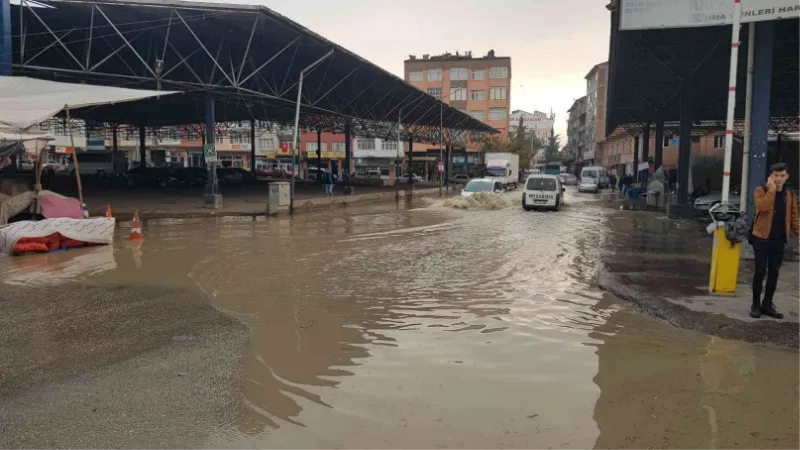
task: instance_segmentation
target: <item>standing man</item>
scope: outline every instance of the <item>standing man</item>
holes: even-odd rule
[[[750,313],[750,317],[759,318],[762,314],[780,320],[784,316],[776,310],[773,303],[773,297],[775,292],[784,250],[790,231],[800,236],[800,223],[796,195],[784,186],[788,178],[786,163],[776,163],[770,167],[770,174],[766,185],[755,189],[754,198],[756,213],[752,231],[751,242],[754,250],[756,267],[752,286],[753,294],[753,302]],[[765,275],[767,279],[765,294],[762,303],[761,299],[762,285]]]
[[[333,189],[335,182],[334,176],[331,170],[327,170],[329,171],[325,171],[324,177],[325,191],[328,197],[333,197]]]

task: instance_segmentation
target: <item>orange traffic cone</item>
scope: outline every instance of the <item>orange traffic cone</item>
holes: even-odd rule
[[[111,218],[113,217],[111,209],[110,204],[107,204],[106,207],[105,217],[107,218]]]
[[[139,217],[138,210],[135,210],[132,224],[131,233],[129,240],[142,240],[143,238],[142,229]]]

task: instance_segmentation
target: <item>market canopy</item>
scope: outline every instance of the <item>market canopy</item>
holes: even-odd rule
[[[677,0],[669,2],[641,2],[633,0],[612,0],[611,29],[606,131],[608,136],[619,126],[636,134],[645,125],[654,122],[657,115],[667,122],[679,120],[681,90],[686,85],[692,98],[692,116],[698,120],[713,121],[724,127],[727,107],[731,36],[730,15],[725,8],[732,9],[734,2],[695,2],[688,0]],[[762,8],[757,0],[743,1],[743,22],[760,22],[771,19],[774,29],[772,85],[770,96],[770,122],[786,119],[790,128],[796,128],[800,93],[798,59],[800,31],[797,18],[799,9],[795,0],[774,0],[775,8]],[[735,118],[744,118],[747,47],[749,27],[742,26],[740,36]],[[696,10],[705,6],[709,10]]]
[[[38,78],[67,80],[152,89],[176,89],[187,93],[161,102],[147,102],[104,111],[105,120],[125,123],[144,122],[148,125],[174,125],[203,122],[203,95],[210,91],[218,101],[216,111],[217,121],[255,120],[283,123],[293,122],[301,70],[319,61],[305,76],[301,97],[301,126],[312,127],[324,123],[335,129],[345,120],[378,123],[402,122],[405,127],[439,127],[480,132],[497,132],[493,128],[446,104],[374,64],[263,6],[207,3],[166,0],[36,0],[40,7],[26,1],[20,6],[12,6],[14,72]]]
[[[20,136],[17,140],[38,139],[35,135],[28,133],[32,127],[54,116],[66,108],[74,109],[92,106],[107,105],[169,95],[178,91],[155,91],[57,82],[26,77],[17,77],[1,76],[0,81],[0,131],[3,137],[12,136]]]

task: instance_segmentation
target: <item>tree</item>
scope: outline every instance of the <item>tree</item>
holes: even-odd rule
[[[553,162],[560,161],[560,156],[558,151],[560,146],[559,140],[561,136],[554,134],[554,131],[551,131],[551,135],[545,148],[545,162]]]

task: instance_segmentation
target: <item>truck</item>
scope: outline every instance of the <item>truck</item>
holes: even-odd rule
[[[486,156],[486,177],[491,179],[500,180],[503,186],[507,190],[516,189],[519,182],[519,155],[511,153],[488,153]]]

